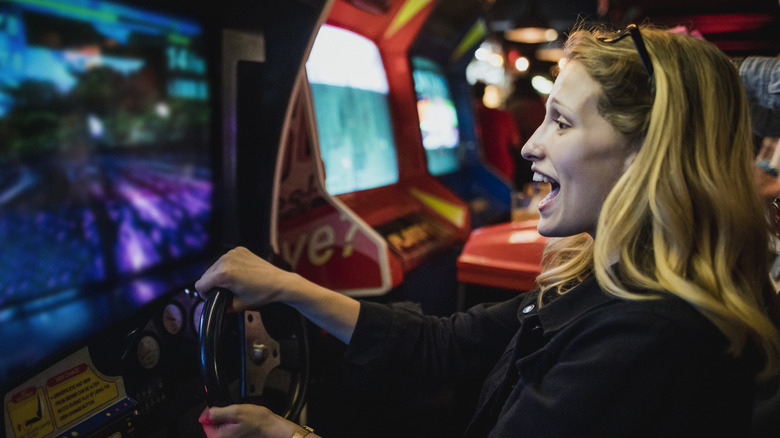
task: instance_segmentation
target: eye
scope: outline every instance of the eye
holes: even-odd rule
[[[554,121],[557,125],[559,130],[564,130],[569,128],[572,126],[567,123],[560,117],[554,120]]]

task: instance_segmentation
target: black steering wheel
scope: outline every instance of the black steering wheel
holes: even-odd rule
[[[233,293],[224,289],[214,289],[207,296],[200,322],[201,373],[206,392],[206,401],[209,406],[225,406],[238,403],[251,403],[263,405],[282,417],[293,419],[298,417],[304,403],[309,371],[307,330],[305,318],[295,310],[283,304],[269,304],[257,310],[228,313]]]

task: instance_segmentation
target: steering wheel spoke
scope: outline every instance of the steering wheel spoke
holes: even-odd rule
[[[304,402],[309,369],[307,332],[305,319],[295,310],[283,304],[272,304],[256,310],[241,312],[238,318],[236,330],[227,329],[225,319],[233,293],[223,289],[217,289],[208,295],[201,320],[200,340],[201,352],[201,373],[206,390],[207,402],[210,406],[224,406],[237,403],[254,403],[266,406],[277,414],[286,418],[297,418]],[[237,334],[226,338],[234,330]],[[240,345],[238,349],[228,347]]]

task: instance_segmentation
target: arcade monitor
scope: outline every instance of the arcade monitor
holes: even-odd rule
[[[450,94],[448,85],[445,78],[437,64],[432,61],[422,57],[412,57],[413,75],[417,97],[417,107],[423,144],[427,159],[427,166],[430,173],[435,176],[451,173],[460,169],[462,152],[460,146],[459,126],[456,110]]]
[[[444,185],[469,203],[472,216],[472,224],[475,228],[509,220],[509,203],[511,191],[509,185],[483,164],[475,146],[478,140],[474,131],[472,110],[468,93],[453,95],[450,90],[450,80],[454,80],[452,76],[446,75],[443,67],[435,61],[424,56],[414,55],[411,59],[420,125],[427,162],[428,171]],[[460,99],[460,105],[455,104],[455,99]],[[465,84],[465,73],[461,79]]]
[[[193,337],[195,299],[191,294],[167,308],[156,329],[106,343],[100,352],[70,349],[83,339],[100,334],[156,299],[175,290],[181,291],[204,270],[214,246],[212,196],[216,182],[211,146],[211,82],[207,66],[203,26],[193,19],[100,0],[34,1],[0,1],[0,240],[4,249],[0,253],[0,385],[4,390],[5,433],[10,437],[41,437],[67,431],[69,436],[86,436],[88,429],[73,424],[98,406],[117,416],[146,405],[121,398],[125,387],[92,366],[104,356],[130,346],[139,369],[152,368],[161,360],[161,346],[177,335]],[[53,365],[53,357],[70,352],[68,359],[37,380],[26,378]],[[160,403],[158,387],[150,386],[150,399]]]
[[[327,25],[321,27],[307,64],[307,71],[311,89],[319,137],[320,154],[325,167],[325,181],[328,194],[337,195],[385,186],[398,182],[399,175],[397,154],[388,99],[389,88],[382,60],[376,45],[369,40],[345,29]]]
[[[0,280],[0,323],[4,329],[0,342],[0,380],[4,384],[63,344],[89,333],[192,278],[200,268],[198,262],[212,245],[212,205],[213,175],[209,135],[210,123],[209,88],[201,28],[196,21],[101,1],[83,0],[41,2],[20,0],[0,3],[0,148]]]

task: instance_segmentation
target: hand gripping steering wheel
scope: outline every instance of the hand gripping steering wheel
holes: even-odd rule
[[[265,406],[284,418],[296,419],[304,403],[309,370],[306,321],[297,311],[283,304],[272,304],[264,306],[258,310],[228,313],[233,294],[226,289],[214,289],[207,296],[200,322],[201,374],[206,392],[206,401],[209,406],[224,406],[237,403],[253,403]]]

